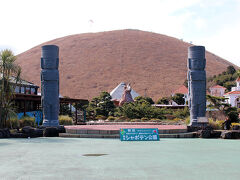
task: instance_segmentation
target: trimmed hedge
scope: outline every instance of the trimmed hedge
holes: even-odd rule
[[[20,126],[21,127],[28,126],[35,127],[36,126],[35,122],[35,118],[34,117],[24,116],[19,120]]]
[[[73,125],[73,119],[70,117],[66,115],[60,115],[59,118],[59,124],[62,125]]]
[[[20,124],[18,119],[16,118],[10,118],[10,119],[6,121],[7,127],[7,128],[12,129],[16,129],[20,127]]]

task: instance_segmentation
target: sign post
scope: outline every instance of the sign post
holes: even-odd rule
[[[128,129],[120,129],[120,140],[123,141],[158,141],[160,140],[159,137],[158,129],[157,128],[145,129],[140,129],[130,128]]]

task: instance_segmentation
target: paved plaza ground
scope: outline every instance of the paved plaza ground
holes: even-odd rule
[[[17,179],[22,180],[42,179],[46,180],[50,179],[91,180],[152,180],[158,179],[165,180],[238,180],[240,176],[239,164],[240,162],[240,140],[206,139],[162,139],[157,142],[122,142],[118,139],[85,139],[79,138],[75,139],[67,138],[37,138],[33,139],[0,139],[0,180],[13,180]],[[101,154],[106,154],[101,156],[94,156]],[[87,154],[91,156],[83,156]]]

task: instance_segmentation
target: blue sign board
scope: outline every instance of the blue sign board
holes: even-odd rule
[[[157,128],[141,129],[130,128],[128,129],[120,129],[120,140],[123,141],[159,141],[159,135],[158,130]]]
[[[32,111],[30,112],[26,112],[26,115],[30,117],[34,117],[35,118],[35,122],[39,125],[40,125],[41,121],[42,123],[43,117],[42,111]],[[23,111],[22,113],[17,113],[18,119],[21,119],[24,115]]]

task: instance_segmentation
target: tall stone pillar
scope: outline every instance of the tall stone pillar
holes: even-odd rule
[[[205,67],[206,63],[205,54],[205,47],[203,46],[192,46],[188,48],[188,84],[189,98],[190,118],[190,125],[193,126],[198,126],[198,118],[201,117],[205,117],[206,109],[206,74]]]
[[[43,126],[47,127],[48,126],[58,126],[59,124],[58,118],[59,112],[59,73],[58,69],[59,61],[59,50],[58,46],[52,45],[45,45],[47,46],[42,46],[41,67],[42,68],[41,75],[41,89],[43,116]]]

